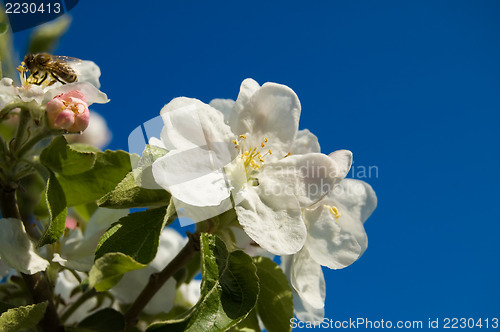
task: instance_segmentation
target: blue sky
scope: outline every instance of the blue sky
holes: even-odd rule
[[[339,1],[222,2],[218,1],[147,2],[127,1],[82,1],[71,11],[74,22],[55,53],[96,61],[102,71],[102,88],[111,99],[111,103],[93,107],[106,117],[114,135],[110,149],[127,149],[127,136],[134,128],[157,115],[163,105],[178,96],[189,96],[208,102],[213,98],[236,98],[241,80],[250,77],[261,83],[272,81],[291,86],[302,102],[301,128],[308,128],[318,136],[324,153],[343,148],[353,151],[355,168],[377,166],[379,177],[366,178],[378,194],[379,206],[365,225],[369,240],[368,250],[358,262],[341,271],[325,270],[327,282],[326,317],[337,320],[362,317],[374,320],[422,320],[426,326],[428,318],[491,318],[500,316],[500,251],[498,247],[500,228],[499,206],[500,78],[500,2],[493,0],[463,1]],[[18,47],[22,46],[27,32],[16,33]]]

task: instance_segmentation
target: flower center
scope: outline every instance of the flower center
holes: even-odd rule
[[[338,221],[338,220],[341,215],[341,214],[338,208],[334,206],[324,205],[330,212],[334,217],[336,221],[337,223]]]
[[[70,109],[72,111],[76,114],[78,114],[83,113],[84,109],[83,105],[80,104],[74,101],[67,101],[63,100],[62,102],[66,109]]]
[[[242,141],[247,139],[247,135],[240,135],[237,140],[233,140],[232,142],[235,146],[235,148],[240,149],[241,154],[241,158],[244,164],[245,170],[249,173],[259,169],[263,165],[265,161],[265,156],[273,154],[270,148],[263,154],[263,150],[268,142],[268,139],[266,138],[260,143],[260,147],[251,147],[247,149],[249,150],[242,151],[240,144]]]

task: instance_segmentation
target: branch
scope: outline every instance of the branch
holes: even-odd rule
[[[64,328],[60,323],[53,300],[52,288],[48,281],[47,277],[43,271],[32,275],[29,275],[21,273],[25,283],[29,290],[34,303],[39,303],[47,301],[48,305],[43,318],[38,324],[42,331],[47,332],[63,332]],[[2,216],[5,218],[14,218],[22,220],[17,206],[16,195],[16,189],[11,187],[3,187],[1,193],[1,206]],[[28,233],[30,232],[30,228],[23,219],[23,223]]]
[[[125,331],[126,331],[136,325],[138,316],[160,288],[163,286],[168,279],[189,262],[200,249],[200,241],[199,234],[193,234],[187,233],[189,241],[177,255],[162,271],[151,275],[148,283],[136,299],[125,315],[126,326]]]

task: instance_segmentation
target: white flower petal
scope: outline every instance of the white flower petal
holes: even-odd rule
[[[16,87],[13,84],[13,80],[9,78],[4,78],[0,80],[0,110],[9,103],[22,101],[29,102],[34,100],[38,103],[42,102],[44,95],[43,89],[39,86],[35,85],[28,86]]]
[[[180,225],[184,227],[185,226],[202,221],[204,221],[210,218],[216,217],[227,211],[233,209],[233,205],[231,201],[230,197],[228,197],[222,201],[219,205],[213,206],[196,206],[190,205],[173,197],[172,203],[173,203],[177,212],[177,216],[179,220]]]
[[[22,101],[27,102],[33,101],[33,100],[40,104],[44,98],[44,94],[43,90],[40,86],[36,85],[31,85],[27,86],[23,86],[18,88],[18,94]]]
[[[317,153],[311,153],[303,155],[293,155],[273,163],[266,164],[258,175],[260,186],[263,191],[277,193],[284,191],[296,195],[301,207],[307,207],[317,202],[333,189],[335,185],[343,179],[337,175],[342,172],[335,161],[324,154]]]
[[[63,237],[62,242],[62,248],[60,252],[60,259],[56,255],[54,260],[66,267],[80,271],[89,271],[93,264],[94,256],[97,245],[101,237],[112,224],[128,214],[129,209],[114,209],[98,208],[94,213],[87,224],[84,235],[79,228],[71,231],[69,237]]]
[[[233,108],[235,104],[235,101],[230,99],[214,99],[208,104],[219,111],[223,114],[225,123],[228,124],[231,118],[233,112]]]
[[[178,291],[182,294],[183,299],[191,306],[194,306],[198,301],[200,297],[201,289],[201,280],[197,280],[193,279],[189,284],[182,283],[180,287],[179,285]]]
[[[360,220],[363,224],[365,222],[375,209],[377,205],[377,198],[375,192],[369,184],[363,181],[354,179],[345,179],[327,196],[336,201],[337,201],[348,209],[349,213],[355,218]]]
[[[309,304],[304,300],[293,290],[294,313],[298,319],[304,322],[309,322],[318,324],[318,322],[322,322],[324,317],[325,311],[324,307],[320,308],[315,308]]]
[[[8,104],[13,102],[18,96],[17,88],[13,86],[13,80],[9,78],[2,78],[0,81],[0,110]]]
[[[129,214],[129,209],[116,209],[98,208],[91,217],[88,222],[84,232],[84,238],[83,240],[94,252],[97,245],[100,238],[109,227],[115,222]]]
[[[54,290],[55,294],[59,294],[64,301],[69,301],[71,294],[72,290],[80,284],[74,275],[68,270],[62,270],[58,275]]]
[[[102,92],[93,85],[87,82],[76,82],[66,84],[52,88],[47,88],[44,95],[43,104],[46,104],[56,96],[60,94],[66,93],[72,91],[77,90],[81,92],[85,95],[86,101],[89,106],[94,103],[99,103],[101,104],[109,102],[106,94]]]
[[[152,170],[156,183],[169,192],[177,199],[182,201],[187,204],[195,206],[217,206],[225,199],[229,197],[229,188],[225,178],[224,172],[220,168],[223,162],[219,160],[218,165],[213,164],[217,159],[217,155],[212,151],[208,151],[201,148],[194,148],[184,151],[175,150],[169,152],[164,156],[156,160],[152,166]]]
[[[33,244],[28,237],[21,220],[10,218],[2,218],[0,221],[0,257],[5,264],[25,274],[32,274],[43,271],[47,268],[50,263],[46,260],[42,258],[35,252]]]
[[[340,210],[341,216],[337,222],[332,214],[326,206],[322,205],[313,210],[305,210],[304,217],[309,225],[308,230],[308,237],[305,246],[316,263],[334,269],[340,269],[350,265],[358,259],[362,251],[358,238],[362,236],[366,237],[361,222],[352,219],[347,210],[337,204],[336,207]],[[356,227],[358,227],[356,235],[352,234],[349,230],[353,230]],[[324,200],[322,203],[335,205],[336,203]],[[347,230],[343,228],[347,223],[353,225]],[[354,225],[357,221],[358,225]]]
[[[292,195],[282,194],[278,196],[270,195],[263,193],[258,193],[258,187],[249,187],[244,191],[240,191],[238,194],[242,199],[235,208],[237,213],[239,222],[249,237],[251,238],[264,249],[276,255],[284,255],[296,253],[303,247],[307,233],[305,225],[302,218],[300,208],[296,198]]]
[[[326,287],[323,273],[320,265],[313,260],[308,252],[307,248],[303,248],[301,251],[294,255],[290,273],[290,281],[292,286],[302,300],[313,308],[318,309],[324,308],[324,303],[326,295]]]
[[[70,65],[77,73],[78,77],[78,82],[87,82],[99,89],[100,87],[99,77],[101,76],[101,72],[99,67],[92,61],[84,60],[81,61],[71,62]]]
[[[333,152],[328,156],[333,159],[337,165],[337,169],[338,171],[337,176],[341,178],[344,178],[348,173],[351,167],[352,163],[352,152],[348,150],[338,150]]]
[[[308,225],[308,237],[305,245],[316,262],[333,269],[343,268],[353,263],[364,253],[368,245],[368,239],[362,223],[369,217],[376,207],[377,199],[373,189],[363,181],[351,179],[343,179],[337,187],[322,200],[320,205],[313,210],[305,210],[304,217]],[[336,221],[326,206],[335,206],[340,213],[340,218]]]
[[[294,155],[300,154],[315,153],[320,153],[320,146],[318,140],[318,138],[307,129],[299,130],[292,145],[290,152]]]
[[[297,133],[301,107],[299,99],[293,91],[286,86],[274,83],[266,83],[254,93],[241,112],[236,124],[237,128],[235,134],[248,134],[248,139],[241,143],[243,147],[248,148],[258,147],[265,138],[269,138],[265,149],[271,149],[274,155],[268,156],[269,160],[283,158],[289,151]]]
[[[159,139],[155,137],[151,137],[149,140],[149,145],[150,145],[158,147],[165,149],[167,149],[166,148],[162,141]]]
[[[260,256],[269,258],[273,260],[275,255],[263,249],[254,241],[248,236],[244,230],[238,227],[232,227],[230,228],[233,233],[235,240],[236,246],[252,257]]]
[[[67,270],[64,270],[58,273],[58,274],[54,292],[62,297],[68,306],[74,303],[78,297],[71,297],[71,292],[77,287],[79,287],[79,282],[71,272]],[[80,305],[67,319],[65,323],[69,325],[78,323],[88,316],[90,312],[103,308],[109,307],[112,304],[110,298],[105,298],[101,304],[97,308],[98,302],[96,298],[91,298]],[[80,279],[85,279],[86,275],[79,273]]]
[[[196,99],[181,97],[174,99],[169,103],[163,107],[160,113],[164,123],[165,128],[162,132],[162,140],[168,150],[173,150],[177,149],[184,150],[201,147],[206,147],[211,150],[213,144],[230,144],[234,137],[229,126],[224,123],[223,114],[219,111],[208,105],[207,105]]]
[[[236,120],[243,109],[253,95],[261,86],[254,80],[249,77],[242,82],[240,86],[240,90],[236,101],[234,107],[234,111],[236,118],[233,119]]]

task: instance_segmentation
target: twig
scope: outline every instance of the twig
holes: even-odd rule
[[[137,324],[137,318],[144,308],[157,292],[165,283],[168,279],[189,262],[200,249],[200,242],[199,233],[192,234],[188,232],[187,234],[189,239],[188,243],[184,247],[177,255],[162,271],[151,275],[148,283],[136,299],[125,315],[126,331]]]

